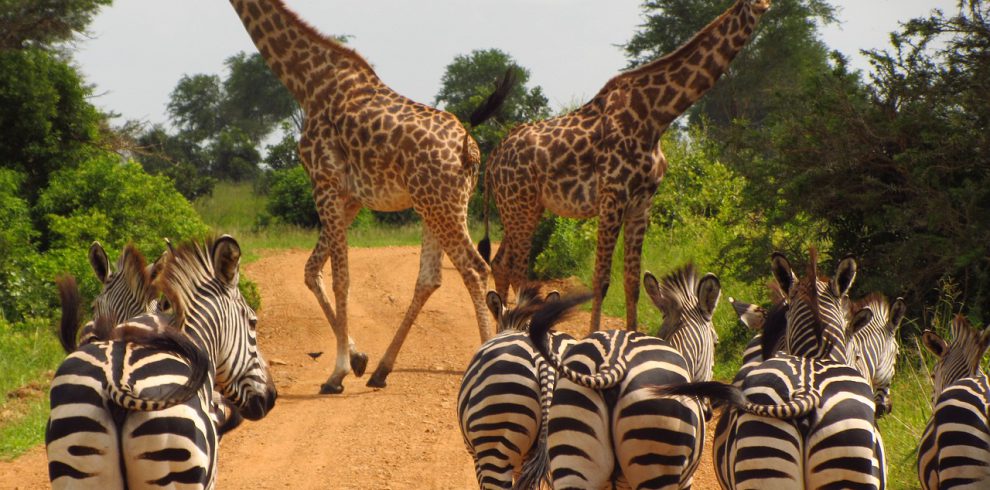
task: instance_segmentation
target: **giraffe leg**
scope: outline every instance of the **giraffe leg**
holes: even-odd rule
[[[487,341],[495,334],[491,324],[491,315],[486,305],[485,296],[490,270],[488,266],[475,248],[467,229],[466,211],[463,216],[441,215],[427,221],[427,225],[431,227],[437,236],[444,251],[449,257],[460,274],[472,300],[479,329],[479,334],[481,342]]]
[[[626,301],[626,326],[629,331],[637,331],[637,308],[640,291],[640,282],[642,247],[648,222],[648,208],[641,211],[628,212],[624,228],[624,289]]]
[[[621,212],[622,206],[609,198],[606,202],[612,201],[610,205],[606,204],[602,208],[606,211],[600,212],[595,265],[593,280],[593,304],[590,331],[594,332],[600,329],[602,304],[610,284],[612,258],[622,222]]]
[[[412,302],[408,308],[406,313],[387,350],[375,371],[367,383],[368,387],[382,388],[386,387],[386,379],[392,370],[397,356],[416,318],[430,296],[441,284],[441,263],[443,255],[443,250],[439,241],[424,223],[422,248],[420,260],[420,268]]]
[[[492,263],[492,272],[495,280],[496,292],[507,301],[509,289],[514,288],[517,292],[524,287],[528,279],[528,269],[533,236],[544,210],[542,206],[538,205],[529,209],[513,209],[510,204],[503,215],[505,235],[497,253]]]
[[[306,285],[315,295],[336,337],[337,351],[334,371],[320,389],[321,394],[335,394],[343,391],[342,379],[351,372],[352,363],[360,366],[362,357],[366,365],[367,356],[357,351],[353,340],[348,336],[346,305],[349,286],[346,234],[346,228],[360,209],[360,204],[355,201],[347,201],[334,190],[316,186],[314,196],[317,202],[327,202],[337,204],[321,207],[321,229],[317,244],[307,262],[305,275]],[[328,258],[331,260],[334,297],[336,304],[336,311],[331,304],[324,285],[322,270]]]

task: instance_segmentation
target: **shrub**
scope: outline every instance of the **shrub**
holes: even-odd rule
[[[281,222],[311,228],[319,227],[319,220],[313,196],[311,181],[305,169],[301,166],[296,166],[288,169],[274,171],[271,176],[271,182],[268,195],[267,213]]]
[[[86,259],[89,245],[96,239],[112,254],[122,249],[126,243],[133,241],[150,260],[158,256],[164,249],[163,238],[169,238],[176,242],[204,235],[209,230],[189,203],[175,189],[166,177],[149,175],[136,163],[123,161],[115,154],[104,154],[85,161],[77,168],[61,170],[53,174],[49,186],[41,193],[37,208],[48,226],[47,242],[49,249],[35,264],[35,270],[47,280],[64,271],[68,271],[80,278],[84,294],[91,297],[96,294],[98,286]]]
[[[574,274],[578,269],[587,263],[595,251],[597,230],[596,222],[589,220],[579,220],[557,217],[553,217],[554,224],[546,248],[538,254],[533,265],[533,273],[539,279],[547,279],[567,277]]]
[[[251,308],[257,311],[261,309],[261,295],[257,285],[254,281],[241,276],[238,285],[240,291],[245,300]]]
[[[37,289],[37,280],[29,274],[31,270],[30,264],[38,257],[32,241],[38,236],[38,232],[32,228],[27,202],[18,196],[20,187],[25,179],[25,175],[6,169],[0,168],[0,317],[19,321],[27,314],[31,314],[30,299],[24,296],[30,291]]]

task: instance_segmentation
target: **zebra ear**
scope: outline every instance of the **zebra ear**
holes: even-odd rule
[[[489,310],[493,315],[497,323],[501,321],[502,315],[504,311],[504,304],[498,293],[494,291],[489,291],[486,296],[486,304]]]
[[[559,291],[553,290],[548,293],[545,298],[545,302],[549,303],[550,302],[560,301],[561,296]]]
[[[891,308],[890,319],[888,325],[887,325],[889,333],[892,335],[896,334],[906,314],[906,307],[903,298],[897,298]]]
[[[765,322],[767,313],[765,309],[759,306],[738,301],[731,297],[727,298],[740,320],[749,329],[758,331],[762,330]]]
[[[833,296],[840,297],[846,295],[851,288],[855,279],[857,271],[857,264],[855,258],[848,256],[840,261],[837,268],[835,276],[831,284]]]
[[[700,280],[697,289],[697,294],[699,301],[699,305],[708,320],[710,320],[721,296],[720,280],[713,273],[708,273]]]
[[[94,241],[90,248],[88,256],[90,264],[101,283],[106,283],[110,273],[110,265],[108,257],[103,247],[98,241]]]
[[[944,340],[938,334],[931,330],[925,330],[922,334],[922,342],[929,351],[941,359],[947,352],[947,346]]]
[[[668,313],[668,302],[664,297],[659,285],[658,281],[652,273],[646,272],[643,280],[643,284],[648,296],[654,304],[661,312],[665,317]]]
[[[782,253],[776,252],[771,255],[771,267],[774,278],[785,296],[789,295],[792,287],[796,282],[796,277],[786,257]]]
[[[238,280],[239,262],[241,255],[241,251],[238,243],[234,238],[228,235],[223,235],[214,243],[212,253],[215,277],[228,286],[236,288]]]
[[[870,308],[861,308],[854,316],[850,322],[849,326],[847,329],[847,336],[851,337],[853,335],[867,325],[873,320],[874,314]]]

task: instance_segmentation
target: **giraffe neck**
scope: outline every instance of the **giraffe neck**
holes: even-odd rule
[[[355,52],[336,41],[318,32],[285,7],[281,0],[230,0],[256,47],[277,78],[288,88],[298,102],[307,110],[315,102],[335,104],[369,87],[382,85],[369,64]]]
[[[714,85],[753,34],[756,24],[768,5],[766,1],[754,6],[755,0],[739,0],[731,7],[673,52],[644,65],[621,74],[608,83],[602,92],[626,87],[629,92],[628,101],[620,110],[629,110],[648,127],[655,131],[665,129],[674,119],[682,114]]]

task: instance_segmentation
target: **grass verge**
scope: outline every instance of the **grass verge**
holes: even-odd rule
[[[12,324],[0,319],[0,458],[10,459],[22,453],[29,448],[43,441],[43,428],[48,412],[47,392],[51,374],[63,357],[63,352],[46,320],[36,319],[20,324]]]

